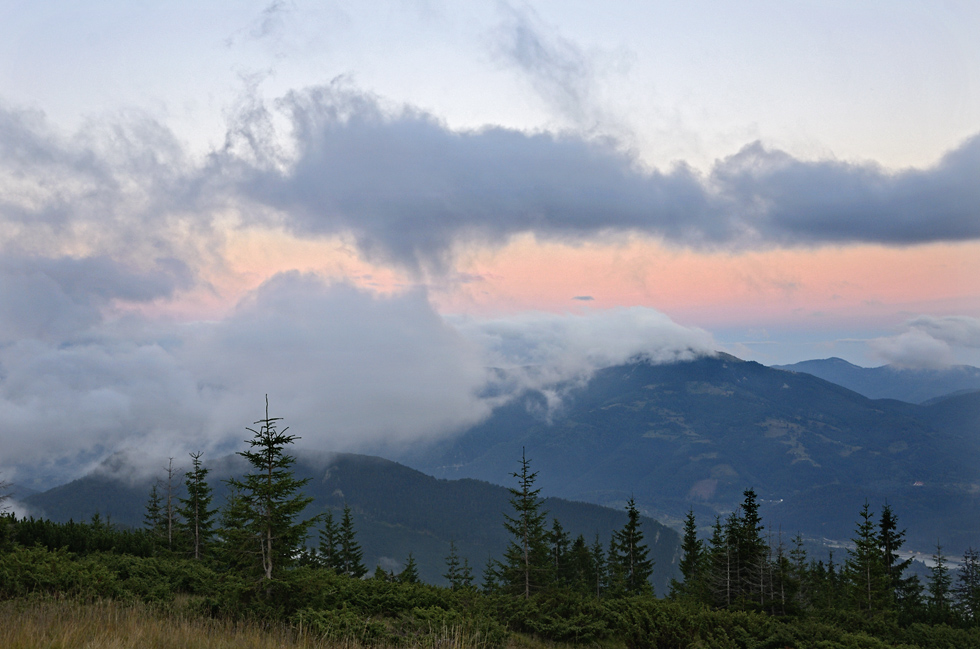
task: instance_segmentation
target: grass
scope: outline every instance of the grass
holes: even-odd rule
[[[49,598],[27,598],[0,601],[0,648],[7,649],[288,649],[366,649],[357,639],[327,639],[308,635],[283,625],[263,624],[251,621],[214,619],[176,610],[165,610],[144,604],[103,601],[86,603],[71,599]],[[454,627],[424,638],[418,649],[480,649],[482,644],[460,628]],[[552,649],[557,645],[532,641],[517,636],[508,649]],[[374,645],[370,649],[385,649]]]
[[[0,647],[7,649],[171,649],[316,649],[328,647],[332,649],[350,649],[349,643],[333,641],[328,644],[313,638],[301,637],[287,628],[263,626],[255,623],[218,620],[161,611],[145,605],[111,602],[81,603],[69,600],[45,599],[0,601]]]

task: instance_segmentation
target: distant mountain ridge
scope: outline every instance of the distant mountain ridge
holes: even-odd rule
[[[970,399],[942,401],[928,407],[892,400],[872,400],[842,386],[802,372],[782,371],[722,354],[686,362],[657,365],[640,362],[600,370],[585,387],[566,389],[560,408],[549,411],[545,396],[532,392],[495,412],[488,420],[455,437],[396,458],[427,473],[443,477],[470,477],[505,484],[515,449],[523,447],[535,461],[545,493],[617,507],[631,495],[652,515],[676,525],[692,506],[703,526],[712,524],[715,515],[725,515],[741,502],[744,488],[756,489],[769,521],[791,535],[799,530],[811,536],[845,540],[851,537],[859,509],[867,498],[875,511],[886,500],[909,528],[909,539],[923,549],[933,549],[938,535],[948,549],[980,544],[980,448],[976,427],[970,428]],[[956,405],[959,416],[947,412]]]
[[[923,369],[905,369],[887,365],[871,368],[861,367],[839,358],[833,357],[828,359],[810,360],[788,365],[774,365],[774,369],[807,373],[847,388],[872,399],[894,399],[918,404],[955,394],[980,390],[980,368],[964,365],[935,370]]]
[[[349,454],[325,454],[321,456],[301,455],[295,466],[295,476],[311,480],[304,491],[315,499],[306,515],[332,510],[337,521],[345,502],[352,507],[357,538],[362,547],[366,566],[372,571],[379,564],[387,570],[400,570],[412,552],[422,578],[429,583],[442,584],[450,541],[455,541],[460,557],[469,559],[477,584],[489,555],[501,559],[508,537],[503,525],[505,512],[510,513],[508,489],[473,479],[447,480],[434,478],[402,465],[377,457]],[[97,511],[117,523],[140,527],[152,479],[131,483],[95,473],[23,500],[35,513],[56,521],[87,520]],[[606,547],[612,531],[621,528],[628,520],[624,511],[550,497],[544,501],[543,509],[549,512],[548,528],[555,517],[573,538],[582,533],[590,544],[598,533]],[[658,593],[665,594],[669,579],[678,575],[676,565],[679,543],[678,533],[645,516],[641,524],[655,561],[653,581]],[[225,488],[220,479],[243,474],[245,467],[239,456],[228,456],[208,463],[212,471],[209,481],[216,493],[215,505],[223,504]],[[316,531],[309,541],[316,544]],[[519,456],[510,458],[515,466]]]

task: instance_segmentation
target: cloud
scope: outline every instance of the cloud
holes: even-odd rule
[[[666,172],[648,169],[612,141],[571,134],[525,133],[496,127],[454,132],[434,116],[408,107],[385,107],[380,100],[339,83],[289,94],[278,106],[291,114],[295,155],[280,165],[243,164],[243,158],[224,160],[236,193],[275,210],[276,218],[302,236],[317,236],[344,231],[353,233],[362,251],[373,259],[409,268],[444,271],[451,266],[454,245],[469,242],[496,245],[527,231],[545,238],[573,241],[635,231],[694,248],[735,250],[848,243],[910,244],[980,238],[980,137],[971,138],[930,168],[889,172],[873,164],[799,160],[755,142],[716,164],[707,176],[681,164]],[[274,157],[281,150],[259,137],[250,142],[255,160]]]
[[[563,383],[581,384],[599,369],[636,360],[665,363],[687,360],[715,353],[717,345],[710,334],[702,329],[681,326],[662,313],[645,307],[633,307],[591,312],[579,315],[538,313],[528,313],[492,320],[461,320],[455,323],[461,333],[485,351],[485,364],[503,371],[497,378],[496,390],[513,395],[528,389],[547,390]]]
[[[906,322],[907,330],[895,336],[875,339],[869,342],[874,354],[886,362],[901,368],[924,369],[940,369],[949,367],[956,362],[956,348],[980,349],[980,319],[964,316],[947,316],[943,317],[921,316]]]
[[[974,181],[980,172],[980,136],[975,136],[947,154],[932,168],[887,172],[874,163],[858,164],[830,160],[802,161],[755,143],[717,164],[712,172],[710,181],[722,203],[727,205],[733,229],[742,232],[733,241],[792,245],[860,242],[904,245],[938,241],[976,239],[980,234],[980,185]]]
[[[134,269],[113,259],[101,256],[79,258],[30,256],[24,257],[6,256],[0,259],[0,310],[4,315],[0,320],[0,343],[32,338],[61,341],[102,322],[105,309],[118,301],[136,303],[171,297],[177,289],[189,286],[192,281],[191,273],[182,261],[174,259],[159,259],[147,270]]]
[[[193,159],[165,127],[139,114],[94,122],[70,138],[52,133],[39,113],[0,109],[0,250],[22,256],[107,257],[142,272],[154,271],[159,260],[179,260],[193,278],[223,264],[220,253],[224,231],[241,225],[286,228],[299,237],[351,236],[365,258],[439,278],[453,273],[454,254],[465,244],[499,245],[522,233],[569,242],[640,232],[686,248],[736,250],[849,243],[900,245],[977,239],[980,227],[980,136],[969,139],[930,168],[889,172],[872,163],[857,164],[830,160],[805,161],[755,143],[720,161],[705,175],[681,164],[667,170],[650,169],[612,140],[573,133],[527,133],[493,126],[474,130],[452,130],[435,116],[409,106],[393,106],[342,81],[290,93],[271,105],[259,98],[254,87],[245,94],[229,126],[226,144],[203,159]],[[276,127],[286,120],[289,134]]]
[[[980,319],[967,316],[947,316],[943,317],[927,316],[920,316],[909,321],[909,326],[927,333],[932,337],[953,346],[959,346],[969,348],[980,349]]]
[[[594,80],[589,57],[573,42],[558,36],[549,38],[538,23],[537,16],[528,8],[519,10],[502,2],[501,6],[507,17],[494,33],[495,52],[501,59],[517,68],[527,75],[533,89],[554,108],[580,126],[592,127],[597,108],[592,97]]]
[[[219,433],[243,413],[255,412],[262,395],[268,393],[275,412],[282,413],[306,446],[326,450],[364,449],[378,443],[402,444],[438,437],[476,422],[490,412],[478,396],[487,378],[478,351],[436,315],[423,292],[415,291],[384,297],[343,285],[329,285],[312,275],[286,273],[272,278],[240,304],[236,311],[222,322],[198,329],[178,354],[187,368],[209,389],[216,404],[208,427]]]
[[[581,295],[579,296],[575,296],[571,299],[578,301],[593,301],[595,297],[588,295]]]
[[[439,437],[478,421],[489,413],[491,406],[479,397],[488,376],[478,350],[443,321],[420,291],[384,297],[342,285],[329,285],[312,276],[290,273],[274,277],[244,299],[233,313],[219,321],[182,324],[105,322],[89,327],[86,336],[74,341],[22,339],[0,348],[0,415],[4,420],[4,463],[29,467],[51,479],[60,471],[77,471],[98,464],[107,454],[137,448],[155,470],[162,458],[183,456],[186,451],[238,450],[247,426],[261,415],[263,396],[269,394],[274,413],[284,416],[304,448],[323,450],[364,450],[382,442],[394,445]]]
[[[559,398],[555,383],[582,382],[598,368],[640,357],[657,362],[677,360],[712,351],[710,335],[680,326],[650,309],[626,309],[567,316],[537,314],[487,321],[449,321],[435,312],[423,291],[414,290],[383,296],[346,285],[327,283],[314,275],[293,272],[277,275],[246,296],[232,313],[219,320],[187,323],[156,322],[135,317],[80,321],[81,330],[63,336],[23,337],[0,347],[0,418],[4,419],[2,475],[36,486],[62,482],[96,467],[128,481],[159,472],[168,457],[182,458],[189,451],[203,451],[211,457],[240,449],[247,434],[244,428],[260,417],[266,393],[273,411],[299,438],[300,452],[373,451],[425,442],[456,433],[488,416],[493,408],[534,388]],[[128,461],[105,464],[105,459],[119,453]]]
[[[183,146],[166,127],[136,111],[91,121],[70,137],[51,130],[41,112],[0,108],[0,251],[22,259],[34,256],[50,258],[109,258],[138,272],[156,272],[162,263],[185,265],[184,274],[214,260],[215,242],[221,238],[212,226],[215,204],[210,202],[211,192],[201,190],[213,171],[192,161]]]

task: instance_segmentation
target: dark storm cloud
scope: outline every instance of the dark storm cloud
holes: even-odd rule
[[[286,225],[304,236],[350,231],[368,255],[410,267],[445,266],[453,244],[461,240],[498,244],[523,231],[571,242],[615,232],[642,232],[682,246],[739,249],[848,243],[910,244],[978,238],[980,230],[980,136],[967,141],[930,168],[891,172],[873,163],[861,164],[832,161],[804,161],[756,143],[717,163],[707,175],[679,165],[668,171],[650,170],[610,141],[565,134],[527,133],[500,128],[455,132],[431,115],[413,109],[386,109],[375,99],[337,84],[290,94],[281,104],[293,120],[296,152],[288,165],[243,165],[240,158],[227,163],[236,169],[239,192],[279,210]],[[271,159],[278,155],[243,127],[250,135],[251,159]]]

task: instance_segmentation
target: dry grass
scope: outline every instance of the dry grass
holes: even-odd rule
[[[347,643],[335,642],[328,644],[300,636],[286,628],[264,628],[254,623],[214,620],[197,617],[164,613],[146,606],[106,602],[84,604],[66,600],[51,600],[7,601],[0,603],[0,647],[7,649],[232,649],[312,649],[317,648],[344,649]]]

